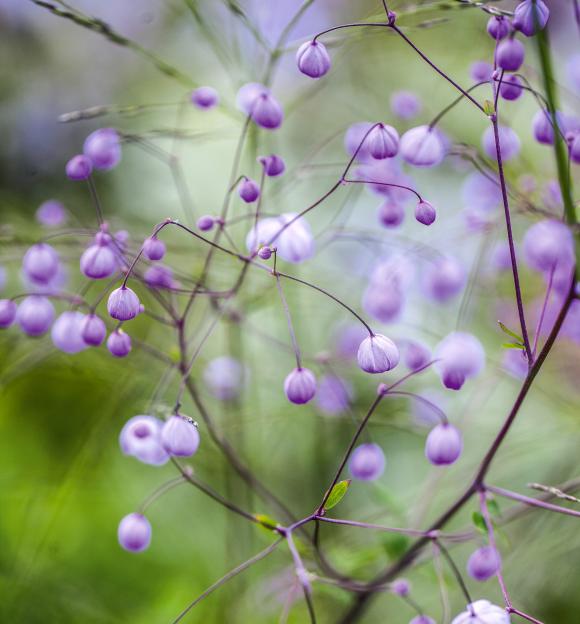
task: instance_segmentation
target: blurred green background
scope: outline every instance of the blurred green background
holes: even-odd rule
[[[176,473],[171,465],[154,469],[120,453],[117,435],[126,420],[137,413],[161,413],[175,401],[178,379],[163,377],[166,368],[137,347],[126,360],[113,360],[103,347],[70,357],[55,351],[48,336],[32,341],[13,328],[0,333],[0,621],[19,623],[167,623],[212,582],[271,542],[271,535],[230,514],[187,484],[174,489],[148,510],[154,538],[148,551],[134,556],[120,549],[116,539],[117,522]],[[207,114],[179,106],[189,88],[158,71],[146,58],[23,0],[5,1],[0,6],[0,131],[0,262],[8,271],[7,297],[22,291],[19,260],[27,246],[43,235],[33,218],[39,203],[54,196],[66,204],[72,226],[94,227],[94,215],[86,187],[65,180],[64,165],[91,130],[108,124],[177,152],[198,214],[219,212],[243,118],[234,108],[235,93],[244,82],[260,80],[266,61],[262,39],[270,46],[302,3],[282,0],[232,3],[210,0],[74,1],[74,8],[95,16],[181,70],[196,83],[217,87],[225,107]],[[420,231],[410,218],[401,231],[381,230],[374,214],[379,200],[359,189],[342,190],[308,217],[321,241],[337,225],[372,235],[373,245],[345,239],[323,246],[314,261],[288,271],[330,289],[358,310],[370,265],[386,251],[412,248],[454,250],[472,272],[466,296],[440,308],[413,294],[403,321],[383,330],[395,338],[418,337],[433,345],[455,327],[462,308],[461,328],[475,332],[486,346],[488,364],[485,376],[444,398],[449,417],[465,431],[465,453],[451,469],[432,469],[422,455],[426,429],[414,422],[408,401],[387,399],[370,422],[370,438],[384,448],[388,468],[376,484],[353,484],[335,517],[422,528],[463,490],[511,405],[519,383],[500,368],[502,336],[495,324],[500,309],[512,314],[510,281],[486,271],[494,241],[504,239],[500,214],[485,234],[466,231],[460,185],[470,168],[455,162],[436,171],[412,171],[415,183],[440,209],[437,225]],[[268,187],[263,210],[274,213],[299,211],[329,189],[345,162],[341,136],[352,122],[379,119],[394,124],[388,100],[396,89],[413,89],[424,103],[419,123],[426,123],[456,95],[399,40],[371,30],[346,32],[328,39],[334,67],[325,80],[312,83],[294,70],[294,50],[307,36],[333,25],[379,14],[380,2],[315,1],[291,33],[272,86],[286,110],[286,122],[278,133],[252,132],[243,158],[244,170],[257,175],[256,155],[277,151],[287,160],[288,174]],[[355,427],[350,417],[327,417],[315,405],[289,406],[282,393],[282,381],[293,365],[291,354],[276,342],[290,343],[273,280],[259,272],[251,276],[235,304],[244,322],[223,322],[211,336],[192,373],[197,380],[210,358],[227,353],[240,354],[252,377],[240,404],[224,404],[201,392],[221,430],[259,477],[301,518],[313,511],[332,476]],[[490,474],[490,482],[524,492],[529,481],[556,484],[579,475],[578,347],[563,340],[550,358]],[[579,622],[580,540],[575,519],[537,511],[500,530],[506,580],[515,604],[548,624]],[[164,217],[184,218],[169,168],[132,143],[125,146],[121,167],[96,179],[107,219],[116,228],[127,228],[136,244]],[[471,62],[492,57],[493,43],[485,33],[486,16],[475,9],[456,10],[456,3],[393,4],[409,36],[462,84],[468,85]],[[284,544],[273,554],[202,602],[184,620],[191,622],[278,622],[294,586],[291,558]],[[365,580],[399,556],[410,542],[406,538],[325,525],[321,544],[339,569]],[[345,311],[315,292],[287,283],[285,289],[305,358],[318,373],[325,355],[334,352],[336,329],[349,320]],[[201,449],[191,462],[201,479],[252,512],[276,515],[235,476],[209,438],[194,407],[186,399],[183,411],[200,421]],[[508,106],[502,119],[521,133],[522,157],[507,168],[512,185],[525,173],[537,178],[538,189],[554,176],[550,150],[533,144],[529,125],[536,103],[526,97]],[[550,30],[559,78],[564,82],[563,62],[579,44],[567,1],[553,1]],[[478,148],[485,123],[468,103],[462,103],[441,124],[451,140]],[[429,558],[407,574],[413,585],[413,598],[438,622],[442,622],[438,582]],[[171,264],[188,276],[199,274],[205,249],[175,231],[167,236]],[[58,115],[93,105],[165,104],[133,114],[117,114],[78,123],[58,124]],[[351,362],[332,363],[355,386],[354,415],[363,416],[374,397],[377,380],[364,375]],[[317,583],[313,594],[320,622],[335,622],[351,599],[345,591]],[[385,592],[361,621],[407,623],[414,613],[402,600]],[[175,358],[175,335],[142,317],[131,324],[131,334]],[[70,293],[83,286],[76,262],[85,242],[72,239],[57,246],[70,263]],[[217,289],[231,282],[238,270],[234,260],[219,258],[211,280]],[[206,302],[195,309],[189,332],[196,345],[212,317]],[[502,604],[495,579],[484,584],[468,583],[473,596]],[[429,371],[408,385],[414,392],[441,390],[437,375]],[[464,601],[447,567],[444,576],[454,615],[464,608]],[[523,271],[528,304],[543,292],[540,278]],[[472,529],[473,502],[451,523],[454,529]],[[461,570],[480,537],[452,551]],[[309,621],[298,592],[287,622]],[[528,40],[527,76],[538,81],[535,47]],[[519,213],[514,222],[519,238],[530,218]],[[566,92],[565,107],[578,111],[578,100]],[[306,567],[315,569],[310,553],[302,544]],[[241,246],[246,233],[242,225],[234,235]],[[397,380],[400,368],[384,377]]]

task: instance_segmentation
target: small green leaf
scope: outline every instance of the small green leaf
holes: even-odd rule
[[[482,514],[478,511],[474,511],[472,515],[472,520],[476,528],[483,533],[487,533],[487,526],[484,518]]]
[[[523,344],[514,342],[512,343],[503,343],[502,346],[503,348],[525,350],[525,348]]]
[[[496,500],[492,499],[487,501],[487,506],[491,515],[494,516],[500,516],[501,512],[498,504]]]
[[[335,484],[330,493],[324,507],[325,510],[328,510],[336,506],[342,499],[346,493],[351,482],[351,480],[344,480]]]
[[[495,109],[494,104],[492,101],[486,99],[484,102],[484,106],[483,106],[485,114],[489,116],[493,115],[495,113]]]
[[[271,517],[265,514],[255,514],[254,516],[261,526],[266,529],[270,531],[275,531],[277,528],[279,523]]]
[[[498,320],[498,323],[500,327],[503,332],[511,337],[516,339],[519,343],[523,343],[523,338],[513,331],[508,328],[505,324]]]

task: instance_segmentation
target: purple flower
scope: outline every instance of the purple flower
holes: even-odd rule
[[[462,447],[462,439],[461,434],[458,429],[448,423],[442,423],[435,426],[428,435],[425,446],[425,455],[431,464],[438,466],[453,464],[461,455]]]
[[[210,361],[204,370],[203,377],[204,381],[212,395],[217,398],[224,401],[236,400],[239,397],[244,386],[247,382],[249,377],[249,373],[242,363],[230,356],[220,356]]]
[[[404,208],[397,202],[387,198],[379,207],[378,215],[379,221],[385,228],[395,228],[401,225],[404,220],[405,214]]]
[[[265,129],[272,130],[279,128],[283,120],[283,112],[282,108],[276,99],[270,93],[262,93],[253,103],[251,111],[251,116],[254,122],[259,126]]]
[[[401,315],[405,302],[405,296],[400,286],[396,281],[392,281],[391,286],[385,286],[376,284],[371,282],[363,294],[362,306],[366,313],[376,320],[383,323],[388,323],[396,321]]]
[[[368,143],[368,151],[373,158],[380,160],[393,157],[397,154],[399,146],[399,135],[394,127],[380,123],[373,128],[368,135],[366,140]]]
[[[532,122],[532,128],[534,137],[540,144],[552,145],[554,142],[554,128],[551,114],[545,110],[539,110],[534,116]],[[561,131],[564,124],[564,119],[561,113],[557,111],[556,116],[557,123]]]
[[[89,135],[86,139],[83,146],[83,154],[90,159],[94,168],[101,170],[108,170],[112,169],[118,165],[121,159],[121,153],[120,138],[118,132],[113,128],[103,128],[97,130]]]
[[[464,267],[458,260],[450,256],[437,260],[428,266],[424,274],[422,284],[425,295],[436,302],[445,303],[458,295],[464,288],[467,282],[467,275]]]
[[[493,73],[493,66],[489,63],[485,61],[480,60],[473,63],[470,68],[470,75],[473,80],[477,83],[491,80]]]
[[[251,203],[257,200],[260,194],[260,189],[258,184],[254,180],[244,177],[241,181],[238,186],[238,193],[240,197],[243,201],[247,203]]]
[[[106,326],[103,320],[98,316],[94,314],[89,314],[84,317],[81,327],[81,337],[85,344],[89,346],[100,346],[104,340],[106,335]]]
[[[134,456],[141,462],[152,465],[160,465],[165,464],[170,457],[163,447],[161,441],[161,432],[164,423],[160,420],[148,415],[137,415],[128,420],[120,432],[119,441],[122,452],[126,455]]]
[[[408,596],[411,590],[411,586],[408,580],[403,578],[399,578],[394,580],[391,584],[390,588],[393,593],[399,596],[403,597]]]
[[[353,390],[351,384],[345,379],[333,374],[328,374],[320,378],[316,393],[316,402],[319,409],[326,414],[333,415],[341,413],[347,409],[353,397]]]
[[[236,107],[241,111],[249,115],[251,114],[254,103],[263,93],[270,93],[270,90],[265,86],[259,83],[247,83],[240,88],[236,96]]]
[[[304,74],[312,78],[317,79],[325,75],[329,70],[331,66],[331,61],[325,46],[321,43],[315,40],[306,42],[299,47],[297,51],[296,58],[298,69]]]
[[[143,253],[145,257],[152,261],[156,261],[161,260],[164,256],[166,252],[166,248],[165,243],[156,236],[146,238],[143,244]]]
[[[92,162],[86,155],[76,155],[68,161],[65,168],[66,174],[68,178],[75,181],[86,180],[90,177],[93,166]]]
[[[54,320],[55,310],[50,300],[45,297],[36,295],[25,297],[18,306],[16,313],[16,321],[24,333],[30,336],[39,336],[45,333],[49,328]]]
[[[111,247],[103,239],[101,242],[93,244],[86,249],[81,256],[80,261],[80,270],[85,276],[91,279],[103,279],[111,276],[117,270],[117,259]]]
[[[205,215],[198,219],[197,224],[198,229],[202,231],[210,231],[214,228],[215,220],[212,216]]]
[[[523,44],[518,40],[514,38],[507,38],[500,42],[497,47],[496,54],[496,61],[498,66],[504,70],[513,72],[518,71],[523,63],[525,55],[525,49]]]
[[[314,375],[308,368],[296,368],[289,373],[284,382],[284,391],[289,401],[296,404],[303,404],[307,403],[315,396],[316,390],[316,379]]]
[[[399,362],[400,356],[399,351],[395,343],[389,338],[381,334],[375,334],[365,338],[360,344],[357,355],[358,365],[363,371],[374,374],[383,373],[395,368]]]
[[[435,365],[440,375],[443,385],[450,389],[459,390],[467,379],[477,376],[483,369],[485,365],[485,352],[479,340],[471,334],[464,332],[451,332],[437,346],[435,350],[435,357],[438,361]]]
[[[259,157],[258,161],[262,164],[265,174],[270,177],[275,177],[283,174],[285,170],[285,165],[284,161],[280,156],[273,154]]]
[[[514,13],[513,24],[514,28],[518,30],[528,37],[533,36],[539,30],[543,30],[548,21],[550,12],[546,4],[541,0],[523,0],[516,8]]]
[[[161,430],[160,437],[163,448],[171,455],[187,457],[194,455],[199,447],[200,439],[199,433],[197,427],[191,420],[179,415],[172,415],[164,424]]]
[[[567,226],[561,222],[554,220],[543,220],[531,226],[527,231],[523,240],[523,249],[526,262],[532,269],[544,272],[551,271],[558,266],[566,266],[574,263],[574,246],[572,234]]]
[[[472,578],[478,581],[485,581],[495,575],[501,567],[501,559],[499,554],[496,549],[490,546],[484,546],[474,551],[469,558],[467,564],[467,572]]]
[[[173,277],[173,272],[171,268],[167,266],[159,264],[150,267],[145,271],[143,276],[146,283],[150,288],[165,289],[177,288],[177,284]]]
[[[66,211],[63,204],[56,200],[47,200],[41,204],[36,213],[36,220],[42,225],[48,227],[56,227],[65,223],[67,218]]]
[[[39,243],[30,247],[26,252],[23,258],[22,266],[26,277],[34,283],[41,284],[46,284],[57,274],[59,267],[59,257],[54,248],[45,243]]]
[[[77,311],[65,311],[57,318],[52,327],[51,332],[52,343],[60,350],[66,353],[71,354],[77,353],[85,349],[87,346],[82,337],[82,329],[85,315]]]
[[[430,617],[425,615],[418,615],[411,620],[409,624],[436,624],[436,621]]]
[[[121,546],[126,550],[130,552],[140,552],[148,548],[151,540],[151,526],[146,517],[141,514],[133,513],[124,517],[121,521],[118,528],[118,539]]]
[[[510,617],[504,608],[492,604],[486,600],[478,600],[470,604],[468,609],[454,618],[451,624],[510,624]]]
[[[207,86],[203,86],[194,90],[191,94],[191,101],[198,109],[210,109],[216,106],[219,102],[219,97],[218,93],[214,88]]]
[[[352,453],[349,463],[349,470],[353,478],[364,481],[373,481],[380,477],[383,473],[385,468],[386,462],[384,454],[382,450],[377,444],[369,443],[359,445]]]
[[[421,199],[418,203],[415,209],[415,217],[417,221],[427,226],[431,225],[435,221],[436,217],[436,211],[434,207],[430,202]]]
[[[522,95],[523,91],[522,84],[519,78],[515,75],[506,75],[502,81],[499,90],[499,92],[502,98],[513,101],[518,99]]]
[[[407,91],[399,91],[392,94],[390,102],[392,114],[402,119],[407,120],[413,119],[422,111],[422,105],[418,97],[413,92]]]
[[[494,209],[499,205],[502,200],[501,187],[493,180],[477,171],[468,175],[462,187],[462,200],[464,205],[484,211],[489,211]]]
[[[509,161],[519,154],[521,144],[520,139],[512,128],[505,126],[499,126],[498,131],[502,161]],[[482,138],[482,144],[484,152],[491,158],[497,159],[497,155],[494,131],[490,125],[485,131]]]
[[[7,299],[0,299],[0,328],[7,328],[11,326],[14,321],[16,317],[17,310],[17,306],[15,302],[11,300]]]
[[[511,27],[510,22],[506,17],[500,16],[493,16],[488,20],[487,27],[487,32],[493,39],[498,40],[505,38],[511,31]]]
[[[422,125],[409,130],[402,136],[400,144],[400,151],[403,158],[408,163],[418,167],[431,167],[440,164],[443,159],[445,154],[445,150],[442,142],[435,130],[426,125]]]
[[[131,352],[132,346],[130,336],[120,329],[117,329],[111,333],[107,340],[107,348],[112,355],[119,358],[127,356]]]
[[[269,260],[273,252],[272,253],[272,248],[265,246],[263,248],[262,246],[258,252],[258,256],[262,259],[265,260]]]
[[[405,365],[412,371],[418,370],[430,362],[432,358],[431,351],[426,345],[415,340],[411,340],[405,346],[403,354],[403,360]]]
[[[248,234],[246,238],[246,244],[248,251],[255,253],[264,245],[272,245],[277,248],[278,257],[290,263],[297,264],[309,259],[314,255],[315,249],[314,239],[308,223],[303,217],[296,219],[297,215],[293,213],[284,213],[278,217],[262,219]],[[292,221],[288,227],[282,228]]]
[[[108,312],[111,317],[117,320],[124,321],[130,320],[136,317],[140,311],[140,303],[139,299],[133,290],[124,285],[116,289],[109,295],[107,306]]]

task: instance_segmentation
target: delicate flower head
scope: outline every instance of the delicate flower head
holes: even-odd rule
[[[425,455],[431,464],[438,466],[453,464],[460,457],[463,445],[461,434],[458,429],[448,423],[440,423],[433,428],[426,439],[425,450]]]
[[[133,513],[124,517],[121,521],[118,528],[118,539],[121,546],[126,550],[132,552],[140,552],[148,548],[151,540],[151,526],[146,517],[141,514]]]
[[[424,273],[422,286],[425,295],[434,301],[441,303],[445,303],[458,295],[464,288],[467,282],[467,275],[464,266],[455,258],[451,256],[447,256],[437,260],[429,265]]]
[[[431,351],[427,345],[415,340],[409,340],[403,351],[403,359],[405,366],[412,371],[416,371],[420,369],[431,361],[432,357]]]
[[[375,334],[365,338],[360,344],[357,355],[358,364],[363,371],[374,374],[383,373],[395,368],[399,362],[400,356],[399,351],[395,343],[389,338],[381,334]]]
[[[518,76],[514,75],[506,75],[502,81],[499,89],[499,93],[503,99],[513,101],[518,99],[522,95],[523,91],[522,83]]]
[[[160,436],[162,446],[170,455],[188,457],[194,455],[199,447],[200,439],[199,433],[197,427],[191,420],[180,415],[172,415],[163,425]]]
[[[532,128],[534,137],[540,144],[551,145],[554,143],[554,129],[552,115],[546,110],[539,110],[534,116],[532,120]],[[561,131],[565,123],[563,115],[558,111],[556,114],[556,121]]]
[[[396,321],[400,316],[403,310],[405,302],[405,295],[399,284],[394,281],[391,287],[380,286],[371,282],[363,294],[362,306],[366,313],[377,321],[384,323],[388,323]]]
[[[86,139],[83,146],[83,152],[85,156],[89,158],[94,168],[102,170],[109,170],[117,166],[121,159],[121,151],[120,138],[118,132],[113,128],[103,128],[97,130],[89,135]]]
[[[103,342],[106,336],[106,326],[103,320],[98,316],[94,314],[90,314],[85,316],[81,325],[81,337],[85,344],[89,346],[100,346]]]
[[[393,157],[397,154],[399,147],[399,135],[394,127],[380,123],[373,128],[368,135],[366,141],[368,144],[368,150],[370,154],[374,159],[381,160]]]
[[[22,267],[26,277],[36,284],[46,284],[57,274],[59,267],[59,256],[52,246],[45,243],[37,243],[29,248],[26,252],[23,258]]]
[[[470,604],[466,610],[454,618],[451,624],[510,624],[510,617],[504,608],[494,605],[486,600],[479,600]]]
[[[236,97],[236,107],[241,111],[248,115],[251,113],[253,105],[260,95],[264,93],[270,93],[270,91],[264,84],[251,82],[244,85],[238,90]]]
[[[23,299],[18,306],[16,313],[16,321],[24,333],[30,336],[39,336],[45,333],[49,328],[54,320],[55,310],[53,305],[48,298],[37,295],[32,295]]]
[[[496,52],[496,61],[498,66],[502,69],[513,72],[518,71],[523,63],[525,56],[525,47],[518,39],[512,38],[506,38],[498,44]]]
[[[497,550],[490,546],[484,546],[474,551],[470,556],[467,563],[467,572],[472,578],[478,581],[484,581],[495,575],[501,567],[501,559]]]
[[[499,126],[498,131],[502,162],[508,161],[517,156],[520,150],[521,144],[519,137],[512,128],[505,126]],[[495,138],[493,129],[490,125],[485,131],[482,138],[482,145],[485,153],[489,158],[497,159],[497,154]]]
[[[213,88],[209,86],[203,86],[194,90],[191,94],[191,101],[198,109],[207,110],[213,108],[219,103],[219,96],[217,91]]]
[[[377,444],[371,443],[366,443],[358,446],[352,453],[349,463],[349,470],[353,478],[364,481],[374,481],[382,475],[385,469],[386,461],[383,451]]]
[[[6,328],[11,326],[14,321],[16,317],[17,308],[17,304],[13,301],[9,299],[0,299],[0,328]]]
[[[511,31],[511,27],[510,22],[506,17],[500,16],[493,16],[488,20],[487,27],[487,32],[493,39],[498,40],[505,38]]]
[[[331,66],[331,61],[325,46],[318,41],[313,40],[304,43],[297,49],[296,60],[298,68],[302,73],[312,78],[317,79],[325,75],[329,70]]]
[[[399,596],[403,597],[408,596],[411,590],[411,586],[408,580],[404,578],[398,578],[393,581],[390,588],[393,593]]]
[[[76,155],[67,162],[65,169],[67,177],[72,180],[77,181],[85,180],[90,177],[93,167],[91,159],[84,155]]]
[[[166,252],[166,247],[165,243],[156,236],[146,238],[143,244],[143,253],[145,257],[152,261],[156,261],[161,260],[164,256]]]
[[[177,287],[177,283],[173,277],[173,270],[169,267],[161,264],[157,264],[149,267],[145,272],[143,276],[146,283],[150,288],[172,289]]]
[[[132,346],[130,336],[120,329],[117,329],[111,333],[107,340],[107,348],[112,355],[119,358],[127,356],[131,352]]]
[[[111,292],[108,299],[107,306],[108,312],[111,317],[117,320],[124,321],[130,320],[134,318],[139,314],[141,305],[139,299],[133,290],[124,285]]]
[[[445,155],[445,148],[440,138],[435,130],[426,125],[422,125],[408,130],[402,137],[400,143],[400,151],[403,158],[408,163],[418,167],[431,167],[440,164]]]
[[[318,381],[316,395],[316,403],[319,409],[326,414],[333,415],[341,413],[347,409],[353,397],[353,389],[351,384],[345,379],[333,374],[329,374],[321,377]]]
[[[246,238],[246,245],[249,252],[256,253],[264,245],[272,245],[277,248],[278,257],[290,263],[297,264],[311,258],[315,251],[315,242],[309,224],[303,217],[297,218],[296,213],[284,213],[278,217],[261,219],[256,226],[251,229]],[[291,224],[284,228],[287,223]]]
[[[390,199],[386,199],[379,207],[378,216],[380,223],[387,228],[395,228],[400,226],[404,220],[405,214],[404,207],[399,203]]]
[[[550,12],[546,4],[541,0],[524,0],[517,5],[514,13],[513,24],[514,28],[518,30],[528,37],[533,36],[539,30],[544,29],[549,18]]]
[[[243,201],[247,203],[251,203],[257,200],[260,194],[260,189],[258,184],[254,180],[247,178],[243,178],[240,182],[238,186],[238,193],[240,197]]]
[[[66,353],[71,354],[77,353],[88,347],[82,337],[82,329],[85,315],[77,311],[64,311],[56,320],[52,326],[51,331],[51,336],[53,344],[60,350]]]
[[[264,169],[265,174],[270,177],[274,177],[279,176],[283,174],[285,170],[285,164],[283,159],[279,156],[275,154],[271,154],[267,156],[262,156],[257,159],[262,165]]]
[[[238,360],[230,356],[220,356],[210,361],[204,370],[203,377],[204,381],[212,395],[220,400],[229,401],[237,399],[240,395],[249,378],[249,372],[245,366]]]
[[[434,207],[430,202],[421,199],[418,203],[415,209],[415,217],[418,222],[424,225],[428,226],[432,224],[436,219],[436,211]]]
[[[198,229],[202,231],[210,231],[214,228],[215,221],[214,217],[208,215],[204,215],[198,219],[197,224]]]
[[[462,186],[462,199],[463,203],[466,207],[473,208],[484,211],[489,211],[494,209],[499,205],[502,200],[501,188],[494,180],[489,178],[481,173],[476,171],[467,176]]]
[[[82,254],[80,260],[80,270],[85,276],[91,279],[104,279],[110,277],[117,270],[118,266],[117,258],[110,245],[101,243],[97,243],[89,246]]]
[[[493,66],[489,63],[485,61],[480,60],[473,63],[470,68],[470,76],[474,82],[480,82],[489,81],[492,79],[493,71]]]
[[[391,110],[394,115],[402,119],[407,120],[413,119],[421,112],[422,108],[421,102],[415,93],[408,91],[398,91],[393,93],[390,100]]]
[[[553,270],[556,266],[563,266],[574,263],[574,246],[572,234],[567,226],[559,221],[548,219],[532,225],[527,231],[523,240],[524,257],[528,265],[535,270],[544,272]]]
[[[161,433],[164,423],[160,420],[154,417],[147,415],[137,415],[128,420],[120,432],[119,441],[122,452],[126,455],[134,456],[141,462],[152,465],[161,465],[166,463],[169,459],[169,455],[163,447],[161,440]]]
[[[65,223],[67,218],[67,214],[63,204],[57,200],[47,200],[41,204],[36,212],[36,220],[42,225],[46,227],[57,227]]]
[[[269,260],[273,252],[272,253],[272,248],[268,246],[264,246],[259,249],[258,254],[259,257],[264,260]]]
[[[251,111],[251,116],[254,122],[259,126],[265,129],[272,130],[279,128],[283,120],[283,111],[281,105],[270,93],[264,92],[257,97],[252,106]]]
[[[287,399],[291,402],[297,404],[304,404],[309,402],[316,394],[316,379],[312,371],[304,367],[300,368],[297,367],[289,373],[284,382],[284,389]]]
[[[485,352],[481,343],[474,335],[464,332],[451,332],[437,346],[435,350],[435,357],[438,361],[435,365],[441,377],[443,385],[450,389],[459,390],[467,379],[475,377],[482,371],[485,365]]]

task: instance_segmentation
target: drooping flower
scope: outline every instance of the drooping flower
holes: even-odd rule
[[[422,108],[422,104],[417,95],[409,91],[399,91],[392,94],[390,102],[392,114],[400,118],[406,120],[412,119],[420,113]]]
[[[106,337],[106,326],[103,320],[98,316],[94,314],[90,314],[85,316],[81,325],[81,337],[85,344],[89,346],[100,346]]]
[[[145,257],[152,261],[156,261],[161,260],[164,256],[166,252],[166,247],[165,243],[156,236],[153,236],[146,238],[143,244],[143,253]]]
[[[251,203],[257,200],[260,194],[260,189],[258,184],[254,180],[244,177],[240,182],[238,186],[238,193],[240,197],[243,201],[247,203]]]
[[[163,448],[170,454],[174,456],[188,457],[194,455],[199,447],[200,439],[198,429],[192,421],[180,415],[172,415],[163,425],[161,430],[160,437]]]
[[[194,90],[191,94],[191,101],[198,109],[207,110],[213,108],[219,103],[219,96],[217,91],[213,88],[209,86],[203,86]]]
[[[316,379],[313,373],[308,369],[303,367],[299,368],[298,367],[289,373],[284,382],[284,389],[286,396],[290,402],[297,404],[304,404],[309,402],[316,394]]]
[[[17,304],[13,301],[9,299],[0,299],[0,328],[7,328],[11,326],[14,321],[16,317],[17,308]]]
[[[94,168],[101,170],[108,170],[112,169],[118,165],[121,159],[121,147],[119,133],[113,128],[101,128],[90,134],[86,139],[83,146],[83,152],[85,156],[89,158]]]
[[[130,353],[132,346],[130,336],[120,329],[117,329],[111,333],[107,340],[107,348],[112,355],[120,358],[125,357]]]
[[[118,267],[117,259],[113,250],[108,242],[106,237],[99,237],[98,241],[89,246],[82,254],[80,260],[80,271],[87,277],[91,279],[104,279],[111,276],[115,272]]]
[[[202,231],[210,231],[214,228],[215,221],[214,217],[208,215],[204,215],[198,219],[197,224],[198,229]]]
[[[148,267],[143,276],[145,282],[150,288],[165,289],[172,289],[178,287],[178,283],[173,279],[173,271],[170,267],[160,264],[156,264],[156,265]]]
[[[424,225],[428,226],[432,224],[436,219],[436,211],[434,207],[430,202],[421,199],[418,203],[415,209],[415,216],[416,220]]]
[[[386,461],[383,451],[377,444],[372,443],[360,444],[353,452],[349,462],[349,470],[353,478],[364,481],[373,481],[380,477],[384,472]]]
[[[500,95],[503,99],[511,101],[517,100],[523,93],[523,89],[521,81],[516,75],[508,75],[504,77],[501,83],[499,90]]]
[[[161,442],[161,431],[164,423],[160,420],[154,417],[147,415],[137,415],[128,420],[120,432],[119,441],[122,452],[126,455],[134,456],[141,462],[152,465],[160,465],[164,464],[168,461],[169,457]]]
[[[533,36],[539,30],[544,29],[549,18],[550,12],[546,4],[541,0],[524,0],[517,5],[514,13],[513,24],[514,28],[518,30],[528,37]]]
[[[489,211],[494,209],[499,205],[502,200],[501,188],[497,182],[481,173],[476,171],[467,176],[462,186],[462,200],[465,207],[473,208],[484,211]]]
[[[67,162],[65,169],[67,177],[72,180],[76,181],[87,180],[91,174],[93,166],[91,159],[84,155],[76,155]]]
[[[479,600],[470,604],[466,610],[454,618],[451,624],[510,624],[510,619],[509,615],[504,608],[494,605],[486,600]]]
[[[351,384],[345,379],[334,374],[329,374],[321,377],[317,384],[316,399],[316,403],[319,409],[326,414],[333,415],[341,413],[347,409],[353,397],[353,389]]]
[[[552,116],[547,110],[539,110],[534,116],[532,120],[532,128],[534,137],[540,144],[551,145],[554,143],[554,129]],[[563,115],[558,111],[556,114],[556,121],[561,131],[565,123]]]
[[[121,521],[118,528],[118,539],[121,546],[126,550],[130,552],[141,552],[149,547],[151,539],[151,526],[146,517],[141,514],[133,513],[124,517]]]
[[[262,156],[257,159],[262,165],[264,169],[265,174],[270,177],[274,177],[282,175],[284,172],[286,167],[283,159],[279,156],[275,154],[271,154],[267,156]]]
[[[418,167],[430,167],[435,166],[441,163],[445,155],[445,150],[443,144],[436,131],[432,128],[426,125],[422,125],[409,130],[401,137],[400,146],[400,151],[403,158],[408,163]]]
[[[501,559],[499,554],[496,549],[491,546],[483,546],[472,553],[469,558],[467,564],[467,572],[472,578],[478,581],[484,581],[496,575],[501,566]]]
[[[409,595],[411,590],[411,586],[409,581],[404,578],[399,578],[394,580],[391,584],[390,588],[393,593],[399,596],[404,597]]]
[[[405,365],[412,371],[417,371],[431,361],[432,357],[431,351],[428,346],[423,343],[416,340],[409,340],[405,346],[403,352],[403,360]]]
[[[493,71],[493,66],[486,61],[480,61],[482,60],[473,62],[470,68],[470,76],[474,82],[478,83],[480,82],[489,81],[492,79]]]
[[[37,243],[29,248],[26,252],[23,258],[22,267],[26,277],[36,284],[46,284],[55,276],[59,268],[59,256],[52,246],[45,243]]]
[[[438,361],[435,366],[439,373],[444,386],[453,390],[459,390],[467,379],[475,377],[482,371],[485,365],[485,352],[481,343],[474,335],[464,332],[455,332],[448,334],[435,348],[435,357]]]
[[[47,200],[41,204],[36,212],[36,220],[42,225],[46,227],[57,227],[65,223],[67,218],[67,214],[64,205],[57,200]]]
[[[45,297],[37,295],[32,295],[23,299],[18,306],[16,313],[16,321],[24,333],[30,336],[39,336],[45,333],[49,328],[54,320],[55,310],[50,300]]]
[[[220,356],[210,361],[204,370],[203,377],[204,381],[212,395],[222,401],[229,401],[237,399],[240,395],[244,386],[248,382],[249,372],[245,366],[238,360],[230,356]]]
[[[426,439],[425,450],[425,455],[431,464],[438,466],[451,465],[460,457],[463,445],[461,434],[457,428],[448,423],[440,423],[433,428]]]
[[[496,52],[496,61],[498,66],[502,69],[513,72],[518,71],[523,63],[525,56],[525,47],[518,39],[512,38],[508,38],[503,40],[498,44]]]
[[[467,274],[463,265],[455,258],[451,256],[446,256],[435,261],[427,266],[423,276],[422,285],[425,295],[434,301],[441,303],[445,303],[458,295],[464,288],[467,282]]]
[[[506,17],[500,16],[493,16],[488,20],[487,27],[487,31],[490,36],[495,40],[499,40],[504,38],[511,32],[511,28],[510,21]]]
[[[550,272],[558,266],[566,266],[574,263],[574,246],[572,234],[567,226],[559,221],[548,219],[532,225],[527,231],[523,240],[524,257],[528,265],[533,269],[543,272]]]
[[[141,309],[141,305],[139,299],[133,290],[124,285],[111,292],[108,299],[107,306],[108,312],[111,317],[117,320],[124,321],[130,320],[136,317],[139,313]]]
[[[325,46],[318,41],[312,40],[304,43],[297,49],[296,60],[298,68],[302,73],[312,78],[317,79],[325,75],[329,70],[331,66],[331,61]]]
[[[296,213],[285,213],[277,217],[261,219],[256,226],[251,229],[246,238],[246,245],[249,252],[256,253],[264,245],[271,245],[277,248],[277,256],[290,263],[298,264],[314,256],[315,246],[314,239],[308,223],[303,217],[297,218]]]
[[[394,127],[380,123],[373,128],[367,136],[368,148],[370,155],[377,160],[381,160],[393,157],[397,154],[399,146],[399,135]]]
[[[359,366],[363,371],[374,374],[383,373],[395,368],[399,362],[400,356],[399,351],[395,343],[389,338],[381,334],[374,334],[365,338],[361,343],[358,350],[357,357]]]
[[[51,329],[51,336],[53,344],[60,350],[66,353],[71,354],[77,353],[88,347],[82,337],[82,329],[85,315],[77,311],[65,311],[56,319]]]
[[[374,319],[383,323],[388,323],[396,321],[400,316],[403,310],[405,302],[405,295],[399,284],[394,279],[390,286],[386,286],[371,282],[366,289],[363,295],[362,306],[366,313]]]
[[[251,113],[252,120],[259,126],[265,129],[272,130],[279,128],[283,120],[283,111],[281,106],[277,100],[269,93],[262,93],[254,102],[252,106]]]
[[[401,225],[404,220],[405,215],[405,211],[403,206],[397,202],[387,198],[379,207],[378,214],[379,221],[385,228],[395,228]]]
[[[521,142],[517,134],[512,128],[505,126],[499,126],[498,129],[499,142],[502,161],[509,161],[519,154]],[[496,148],[495,135],[492,127],[488,127],[485,131],[482,138],[482,146],[487,156],[496,160],[497,158],[497,152]]]

